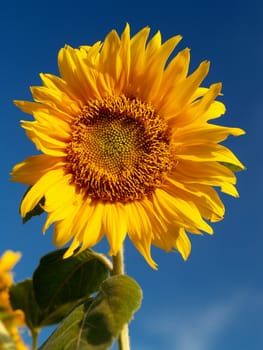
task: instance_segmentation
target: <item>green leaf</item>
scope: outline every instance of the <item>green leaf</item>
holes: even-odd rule
[[[33,276],[33,282],[29,279],[12,286],[10,290],[10,301],[14,309],[22,309],[25,313],[27,325],[31,330],[58,323],[77,305],[84,301],[89,300],[91,294],[98,290],[101,283],[108,275],[108,267],[100,255],[90,251],[86,251],[76,256],[63,260],[63,256],[65,249],[53,252],[45,256],[41,259],[40,264]]]
[[[123,275],[117,275],[106,280],[101,284],[100,291],[93,301],[88,303],[82,304],[73,310],[46,342],[41,346],[40,350],[105,350],[109,348],[122,329],[124,325],[130,321],[134,313],[140,306],[142,298],[142,292],[138,284],[130,277]]]
[[[44,213],[43,205],[45,204],[45,197],[42,197],[41,199],[35,207],[30,211],[26,213],[26,215],[23,219],[23,223],[25,223],[30,220],[33,216],[38,216]],[[20,207],[24,198],[31,188],[33,186],[30,186],[25,193],[20,204]]]
[[[17,284],[11,286],[9,294],[10,294],[10,301],[13,309],[21,309],[24,311],[27,325],[31,330],[39,328],[41,324],[41,320],[42,320],[44,316],[37,303],[35,297],[31,278],[26,280],[21,282]]]
[[[220,162],[220,164],[224,166],[233,172],[238,172],[243,170],[245,169],[241,167],[231,163],[224,162]]]
[[[9,294],[10,294],[10,300],[13,310],[19,309],[23,310],[25,314],[25,319],[27,325],[33,333],[41,328],[45,326],[56,324],[60,322],[68,313],[72,308],[76,306],[76,303],[72,303],[71,308],[67,305],[59,305],[55,310],[50,310],[47,308],[40,308],[35,298],[33,283],[31,279],[28,279],[17,284],[11,286]]]
[[[16,350],[16,348],[15,344],[12,339],[5,327],[3,323],[0,320],[0,349],[3,350]]]
[[[62,259],[66,249],[57,250],[42,257],[39,265],[35,271],[33,277],[33,282],[36,299],[41,309],[46,311],[47,314],[55,313],[57,319],[57,315],[65,316],[72,309],[77,305],[86,300],[95,292],[98,290],[103,280],[107,279],[108,273],[108,267],[100,255],[90,250],[87,250],[79,254],[66,259]]]

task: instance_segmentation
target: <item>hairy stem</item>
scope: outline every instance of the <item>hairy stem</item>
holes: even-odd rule
[[[123,247],[117,254],[116,256],[113,256],[113,268],[111,274],[112,276],[120,274],[125,274],[124,263],[124,258]],[[125,324],[123,328],[119,335],[118,342],[118,346],[119,350],[130,350],[130,346],[129,333],[128,324]]]
[[[32,350],[37,350],[38,335],[40,330],[41,329],[34,328],[36,329],[31,330],[32,340]]]

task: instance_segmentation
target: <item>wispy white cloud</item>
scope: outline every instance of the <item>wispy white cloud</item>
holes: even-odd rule
[[[213,301],[208,301],[200,300],[200,302],[195,304],[189,304],[171,307],[176,311],[166,310],[157,310],[157,317],[145,320],[145,331],[152,334],[156,339],[162,339],[163,347],[167,350],[206,350],[217,349],[220,340],[224,339],[233,325],[239,321],[241,317],[246,317],[248,309],[262,314],[263,310],[263,297],[262,293],[240,289]],[[146,350],[140,345],[137,350]]]
[[[229,325],[237,315],[241,304],[240,300],[230,300],[226,301],[218,301],[214,304],[204,305],[202,309],[198,309],[190,311],[185,315],[184,322],[182,322],[177,318],[174,323],[174,325],[171,330],[174,335],[171,339],[173,343],[175,342],[178,350],[208,350],[212,349],[214,344],[218,338],[222,335]]]

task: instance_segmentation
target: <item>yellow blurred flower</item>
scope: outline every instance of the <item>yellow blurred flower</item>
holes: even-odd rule
[[[11,271],[15,265],[19,260],[21,256],[20,252],[15,252],[8,250],[0,258],[0,319],[5,327],[7,331],[12,338],[16,346],[16,350],[28,350],[28,347],[24,343],[20,335],[17,327],[25,326],[24,314],[22,310],[13,310],[10,304],[9,297],[9,289],[13,283],[13,275]],[[0,350],[1,348],[1,342],[0,344]]]
[[[127,234],[138,249],[152,267],[156,266],[150,252],[152,243],[166,251],[178,250],[186,260],[191,247],[187,232],[197,234],[203,231],[212,234],[213,230],[207,221],[220,221],[224,215],[224,207],[214,187],[233,196],[238,196],[235,188],[236,178],[229,165],[240,169],[244,168],[234,154],[220,143],[230,135],[239,136],[245,132],[241,129],[210,124],[210,120],[221,116],[225,111],[224,103],[215,100],[221,91],[221,83],[216,83],[207,88],[200,85],[209,72],[209,62],[205,61],[189,76],[190,50],[184,49],[168,62],[169,57],[181,39],[178,35],[162,43],[160,31],[148,40],[150,30],[147,26],[131,38],[128,24],[120,37],[113,29],[103,41],[77,49],[67,46],[60,50],[58,60],[61,77],[48,74],[40,74],[44,85],[30,88],[35,102],[15,101],[16,105],[34,117],[34,121],[22,121],[22,125],[29,137],[43,154],[30,157],[14,167],[12,174],[13,180],[33,186],[22,201],[21,212],[23,217],[35,207],[41,199],[45,198],[43,209],[49,214],[43,231],[54,223],[54,243],[59,247],[71,241],[66,257],[71,255],[77,247],[81,246],[81,250],[96,245],[106,234],[110,247],[109,254],[116,255]]]

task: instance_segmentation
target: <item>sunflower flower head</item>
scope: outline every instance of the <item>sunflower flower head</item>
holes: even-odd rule
[[[241,170],[245,168],[233,153],[220,143],[230,135],[238,136],[244,134],[243,129],[213,125],[210,120],[220,117],[225,111],[225,105],[216,99],[221,91],[221,83],[216,83],[207,88],[201,85],[209,70],[209,62],[203,61],[193,73],[189,74],[190,50],[185,48],[169,60],[172,52],[181,39],[179,35],[163,42],[159,31],[148,41],[150,28],[146,27],[131,37],[128,24],[120,37],[113,29],[103,41],[76,49],[66,46],[60,50],[58,57],[60,77],[49,74],[40,74],[44,86],[31,87],[34,102],[15,101],[17,106],[34,117],[34,121],[22,121],[22,126],[41,154],[30,157],[15,166],[12,173],[13,180],[32,186],[23,199],[20,212],[24,218],[44,197],[43,209],[48,213],[44,231],[54,223],[54,244],[59,247],[71,242],[65,257],[72,255],[77,248],[81,251],[96,244],[106,235],[110,248],[109,255],[116,255],[127,235],[152,267],[157,267],[150,253],[152,244],[166,251],[178,250],[186,260],[190,252],[191,246],[187,233],[199,234],[203,232],[214,233],[207,221],[216,222],[224,217],[224,206],[217,193],[215,187],[232,196],[239,196],[235,187],[236,179],[231,167]]]
[[[15,265],[19,260],[21,256],[20,252],[15,252],[8,250],[0,257],[0,320],[6,331],[11,337],[15,344],[17,350],[28,350],[28,347],[24,343],[19,333],[18,327],[25,326],[24,314],[22,310],[13,310],[10,303],[9,298],[9,289],[13,283],[13,275],[11,271]],[[0,350],[1,348],[1,341],[0,343]]]

